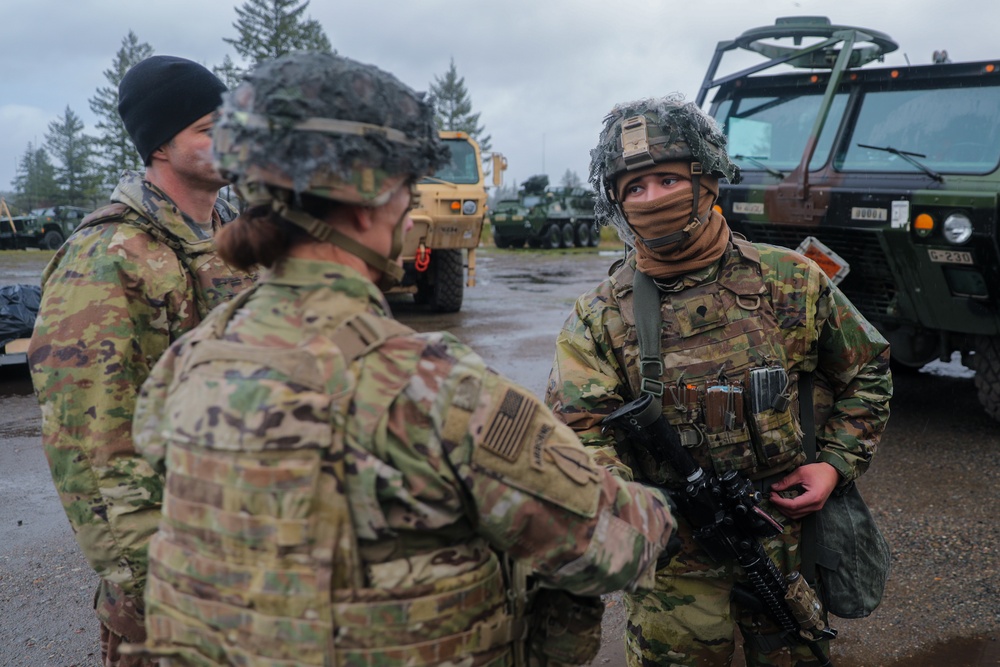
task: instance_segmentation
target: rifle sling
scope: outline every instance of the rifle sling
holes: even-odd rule
[[[663,398],[663,364],[660,353],[662,319],[659,289],[652,278],[636,269],[633,280],[634,302],[634,313],[636,324],[636,330],[640,353],[641,393],[649,393],[658,398]]]
[[[812,374],[804,371],[799,374],[798,386],[800,422],[803,433],[803,448],[806,457],[805,464],[815,463],[817,454],[816,432],[813,403],[813,393]],[[804,517],[801,523],[801,531],[800,548],[801,560],[800,571],[805,580],[811,585],[816,584],[815,575],[817,551],[816,512]]]

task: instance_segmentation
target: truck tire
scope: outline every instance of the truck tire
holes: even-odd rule
[[[589,221],[582,221],[577,223],[575,231],[576,235],[576,245],[579,247],[590,247],[591,243],[592,231],[593,224]]]
[[[64,237],[58,230],[50,230],[45,233],[40,242],[40,248],[47,250],[57,250],[64,243]]]
[[[553,223],[548,226],[544,236],[544,247],[550,249],[557,249],[561,247],[562,239],[562,233],[560,225],[557,223]]]
[[[464,293],[464,263],[461,249],[434,250],[432,262],[434,273],[433,293],[429,304],[434,311],[446,313],[457,312],[461,309]]]
[[[591,234],[591,238],[590,247],[598,247],[600,243],[600,226],[595,223],[597,222],[591,220],[586,223],[590,226]]]
[[[1000,421],[1000,337],[994,336],[977,336],[974,359],[975,371],[974,381],[977,391],[979,402],[987,413],[994,419]]]
[[[575,225],[571,222],[564,222],[561,227],[561,238],[560,247],[565,248],[572,248],[575,244]]]

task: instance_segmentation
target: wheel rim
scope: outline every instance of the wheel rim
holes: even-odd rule
[[[574,246],[575,231],[573,226],[571,223],[567,223],[562,226],[561,241],[562,247],[569,248]]]
[[[552,225],[549,229],[547,236],[548,238],[548,245],[550,249],[555,249],[560,247],[561,241],[561,229],[556,225]]]

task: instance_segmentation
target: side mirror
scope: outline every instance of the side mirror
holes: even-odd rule
[[[505,157],[501,154],[497,153],[492,153],[492,175],[493,185],[499,188],[502,184],[502,172],[506,170],[508,165]]]

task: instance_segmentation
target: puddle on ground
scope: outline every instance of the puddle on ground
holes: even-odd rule
[[[574,274],[569,271],[558,270],[560,271],[544,271],[517,273],[506,273],[496,276],[497,281],[506,285],[513,290],[530,290],[536,287],[554,284],[565,284],[574,278]]]
[[[858,662],[841,658],[833,661],[837,667],[1000,667],[1000,643],[995,638],[985,637],[957,638],[934,646],[918,654],[889,663],[878,664],[869,662]]]

